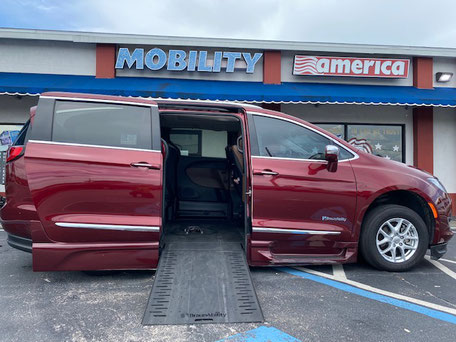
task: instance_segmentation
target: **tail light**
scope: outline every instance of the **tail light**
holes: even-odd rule
[[[7,154],[6,162],[9,162],[19,158],[24,154],[25,150],[24,146],[12,146],[8,149]]]

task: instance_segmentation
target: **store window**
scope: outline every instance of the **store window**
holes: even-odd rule
[[[5,174],[6,154],[8,149],[14,142],[23,126],[22,124],[0,124],[0,168],[1,172],[0,179],[2,187],[0,187],[0,191],[4,191],[3,186],[5,182]]]
[[[344,124],[336,123],[332,124],[324,123],[325,124],[315,123],[320,127],[328,131],[345,140],[355,147],[368,153],[374,154],[385,158],[401,162],[405,162],[404,145],[404,125],[398,125],[364,124]]]
[[[339,138],[345,140],[345,125],[341,124],[316,124],[320,127],[333,134]]]

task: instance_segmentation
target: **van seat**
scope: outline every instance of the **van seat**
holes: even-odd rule
[[[244,170],[243,155],[240,151],[237,145],[233,145],[231,146],[227,146],[226,150],[227,158],[228,159],[231,178],[231,180],[237,192],[242,196],[243,189],[243,185],[242,183]]]

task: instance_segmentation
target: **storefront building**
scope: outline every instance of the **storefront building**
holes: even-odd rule
[[[28,30],[0,29],[0,136],[1,150],[5,150],[28,117],[28,109],[37,103],[39,93],[47,91],[82,92],[144,97],[242,101],[291,114],[321,126],[363,150],[418,167],[436,175],[456,200],[456,49],[395,46],[386,46],[192,38]]]

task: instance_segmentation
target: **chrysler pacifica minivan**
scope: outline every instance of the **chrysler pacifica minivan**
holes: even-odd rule
[[[34,271],[140,269],[155,269],[161,252],[172,236],[180,236],[182,241],[211,236],[241,244],[249,265],[256,266],[327,264],[355,262],[360,255],[375,268],[392,271],[405,271],[420,262],[429,248],[432,258],[441,258],[452,235],[449,225],[451,201],[440,181],[427,173],[412,167],[363,152],[322,129],[295,117],[249,105],[219,102],[158,100],[70,93],[43,93],[7,156],[6,175],[6,194],[1,211],[1,220],[11,246],[32,253]]]

